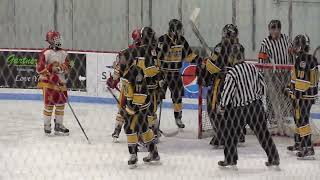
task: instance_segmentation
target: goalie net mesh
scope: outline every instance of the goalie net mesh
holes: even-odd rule
[[[266,100],[265,104],[266,112],[265,112],[268,122],[268,127],[270,131],[273,135],[283,136],[287,136],[292,137],[295,129],[295,126],[293,118],[293,109],[291,99],[285,95],[283,90],[290,82],[290,77],[291,65],[280,65],[264,64],[256,63],[255,65],[260,71],[264,75],[264,79],[267,87]],[[210,89],[210,87],[201,87],[199,91],[199,125],[198,138],[203,138],[212,137],[216,133],[212,124],[209,118],[207,107],[207,93]],[[313,139],[313,143],[318,146],[320,145],[320,125],[312,120],[312,116],[311,114],[310,122],[312,130]],[[252,134],[252,132],[247,126],[247,134]],[[319,104],[318,99],[315,104]]]

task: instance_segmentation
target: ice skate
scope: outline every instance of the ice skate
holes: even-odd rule
[[[68,136],[69,134],[69,129],[66,128],[63,124],[55,123],[54,132],[55,130],[54,134],[60,136]]]
[[[223,161],[219,161],[218,163],[219,167],[224,168],[230,168],[232,170],[238,170],[236,164],[237,166],[237,162],[231,162]]]
[[[131,154],[129,160],[128,161],[128,165],[130,169],[136,168],[137,167],[137,163],[138,159],[136,154]]]
[[[147,155],[149,156],[144,157],[143,160],[145,163],[158,162],[160,161],[160,157],[157,151],[153,152],[151,152]]]
[[[118,139],[121,131],[121,127],[117,126],[114,130],[114,132],[112,134],[113,141],[114,143],[118,143],[119,142]]]
[[[178,128],[182,128],[181,129],[185,128],[185,125],[180,118],[176,118],[175,120],[176,122],[176,126],[177,124]]]
[[[301,150],[296,153],[297,159],[302,160],[315,160],[315,156],[314,158],[315,152],[313,147],[304,147],[306,148],[302,148]]]
[[[46,125],[45,123],[44,127],[44,131],[45,135],[50,136],[52,131],[51,128],[51,124]]]

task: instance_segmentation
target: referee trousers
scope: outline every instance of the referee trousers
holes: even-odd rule
[[[229,163],[236,163],[238,159],[238,155],[237,148],[238,140],[242,129],[243,129],[247,123],[254,132],[257,137],[260,144],[266,153],[269,161],[279,160],[279,155],[276,147],[269,131],[267,127],[267,121],[265,117],[265,114],[261,100],[257,100],[246,106],[242,107],[233,107],[227,108],[225,112],[226,117],[226,124],[225,133],[227,136],[225,140],[224,153],[225,157],[225,161]]]

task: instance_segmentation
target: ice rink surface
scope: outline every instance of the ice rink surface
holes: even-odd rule
[[[115,115],[117,110],[115,105],[72,103],[73,107],[93,144],[89,145],[72,115],[70,109],[66,107],[65,118],[65,125],[72,131],[69,137],[48,137],[43,134],[43,123],[41,119],[42,101],[22,101],[0,100],[0,107],[1,111],[0,122],[0,180],[27,179],[51,179],[60,180],[64,179],[81,180],[97,179],[112,180],[141,180],[146,179],[150,180],[163,179],[167,180],[194,179],[200,180],[213,179],[242,179],[247,180],[278,179],[297,180],[308,179],[320,180],[320,149],[316,147],[316,160],[300,161],[286,151],[286,146],[292,143],[291,139],[283,137],[274,137],[280,154],[281,162],[279,171],[265,167],[266,156],[254,136],[248,135],[247,140],[244,147],[239,148],[238,172],[226,169],[221,169],[217,166],[217,162],[223,159],[223,150],[213,150],[208,144],[210,139],[197,140],[197,112],[193,110],[183,110],[183,120],[186,124],[186,129],[175,137],[169,138],[162,137],[161,142],[158,146],[161,159],[161,165],[144,165],[141,158],[148,154],[144,153],[138,153],[139,160],[137,169],[129,169],[127,165],[128,155],[125,135],[121,132],[120,143],[112,143],[111,134],[113,130]],[[164,109],[162,114],[161,129],[171,132],[175,127],[172,109]],[[320,108],[316,107],[313,112],[318,111]]]

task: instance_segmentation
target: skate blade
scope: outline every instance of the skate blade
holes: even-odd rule
[[[160,160],[160,159],[156,160],[153,160],[148,162],[144,162],[144,164],[154,166],[161,165],[162,164]]]
[[[50,133],[45,133],[45,136],[50,137],[54,137],[54,134]]]
[[[242,148],[245,147],[245,142],[241,143],[238,143],[238,147]]]
[[[119,142],[118,138],[113,138],[113,143],[119,143]]]
[[[298,151],[291,151],[287,150],[287,154],[289,155],[296,156],[296,152]]]
[[[54,135],[59,136],[69,136],[69,133],[55,132],[54,131]]]
[[[218,150],[224,149],[224,146],[222,145],[217,146],[219,145],[213,145],[212,149],[217,150]]]
[[[129,169],[133,169],[137,168],[137,164],[131,164],[133,165],[128,165],[129,167]]]
[[[234,171],[238,171],[238,167],[235,165],[224,166],[220,166],[218,165],[221,170]]]
[[[267,166],[268,169],[276,171],[281,171],[281,169],[279,165],[273,165],[271,166]]]
[[[311,160],[312,161],[317,159],[313,156],[307,156],[305,157],[297,157],[297,160],[307,160],[305,161]]]

